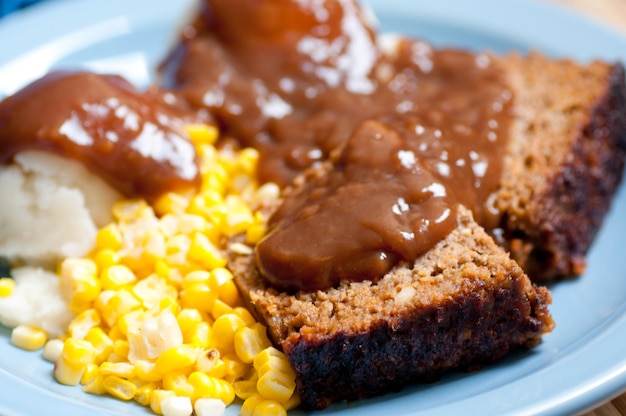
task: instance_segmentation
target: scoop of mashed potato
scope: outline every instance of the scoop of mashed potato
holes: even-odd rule
[[[13,264],[23,264],[53,267],[61,258],[82,256],[88,253],[93,246],[97,229],[111,222],[111,207],[122,195],[79,163],[47,152],[37,151],[24,151],[14,156],[14,163],[0,167],[0,256],[6,257]]]

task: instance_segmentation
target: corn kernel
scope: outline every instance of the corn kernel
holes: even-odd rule
[[[246,326],[250,326],[256,323],[255,319],[252,315],[246,308],[238,306],[240,307],[237,307],[233,308],[232,312],[243,320]]]
[[[19,348],[30,351],[38,350],[44,346],[47,340],[47,335],[45,331],[39,328],[29,325],[19,325],[11,330],[11,343]]]
[[[279,403],[275,401],[271,400],[264,400],[257,404],[254,410],[254,416],[287,416],[287,412],[285,408]]]
[[[297,391],[292,394],[292,395],[288,401],[280,403],[285,407],[287,411],[295,408],[299,406],[301,402],[300,398],[297,392]]]
[[[85,364],[78,364],[72,363],[67,360],[61,355],[55,363],[54,370],[54,376],[57,381],[61,384],[68,385],[78,385],[82,377],[85,368]]]
[[[201,351],[197,359],[196,365],[196,369],[199,371],[208,373],[212,372],[218,363],[222,363],[221,364],[223,368],[223,363],[220,359],[220,352],[216,349],[206,349]],[[225,374],[225,370],[222,375]]]
[[[189,375],[188,381],[193,387],[193,399],[206,398],[215,398],[219,399],[227,406],[233,402],[235,397],[235,393],[232,385],[224,380],[210,376],[202,372],[194,372]]]
[[[291,397],[295,390],[295,380],[284,373],[275,370],[271,370],[260,376],[260,377],[257,383],[257,389],[260,395],[267,399],[274,400],[278,402],[285,402]]]
[[[200,311],[207,312],[211,311],[214,303],[216,300],[218,295],[216,291],[211,289],[208,283],[199,282],[197,283],[189,284],[181,293],[180,297],[181,303],[184,308],[196,309]]]
[[[66,259],[61,263],[60,270],[60,286],[63,298],[70,303],[70,310],[75,313],[78,313],[85,309],[88,309],[93,301],[99,296],[101,290],[101,286],[97,276],[97,265],[93,260],[87,259]]]
[[[56,362],[59,358],[61,356],[64,344],[62,340],[58,339],[49,340],[45,345],[42,356],[45,360],[52,362]]]
[[[188,258],[192,261],[196,261],[204,267],[208,269],[212,269],[225,266],[227,262],[226,258],[218,248],[203,234],[199,233],[195,233],[188,251]]]
[[[227,352],[234,351],[234,335],[238,329],[245,326],[244,321],[235,314],[224,314],[216,319],[213,325],[212,331],[213,335],[212,339],[215,343],[215,346],[221,351]]]
[[[156,371],[154,363],[150,361],[144,360],[136,360],[134,363],[134,373],[136,377],[140,380],[144,382],[156,382],[162,380],[162,375]]]
[[[101,286],[105,290],[116,290],[123,286],[134,283],[137,279],[134,273],[125,265],[118,264],[109,267],[103,270],[100,275]]]
[[[140,386],[137,390],[135,394],[134,399],[137,403],[143,406],[149,406],[151,398],[153,391],[158,390],[158,385],[155,383],[147,383]]]
[[[133,364],[126,362],[103,362],[98,369],[98,373],[102,376],[106,377],[107,376],[114,375],[126,379],[132,379],[135,375],[135,368]]]
[[[189,200],[183,196],[172,192],[168,192],[159,197],[155,202],[154,205],[155,212],[160,216],[163,216],[167,214],[182,214],[185,210],[189,204]]]
[[[89,331],[100,324],[101,320],[99,313],[94,309],[87,309],[82,312],[71,321],[69,325],[69,335],[74,338],[79,339],[84,339]]]
[[[233,386],[236,396],[243,400],[244,400],[258,393],[256,386],[257,382],[257,379],[247,380],[243,379],[243,380],[234,381]]]
[[[69,338],[65,340],[61,357],[69,363],[79,366],[85,366],[94,361],[95,353],[94,348],[90,342],[73,338]]]
[[[216,319],[223,315],[229,314],[234,315],[235,315],[233,312],[233,308],[228,304],[220,299],[215,299],[213,302],[211,310],[211,315]]]
[[[89,384],[97,375],[98,377],[99,368],[97,364],[93,363],[90,363],[85,366],[83,373],[81,377],[80,384],[85,385]]]
[[[210,346],[210,342],[212,330],[209,324],[203,321],[197,324],[194,328],[184,335],[184,341],[189,344],[204,349]]]
[[[103,395],[107,392],[103,385],[104,377],[96,375],[95,377],[85,384],[84,383],[83,391],[87,393],[98,395]]]
[[[196,361],[200,351],[195,347],[183,344],[169,349],[163,352],[155,361],[155,370],[163,375],[176,370],[180,370],[191,367]]]
[[[212,398],[201,398],[196,400],[194,404],[194,409],[196,416],[223,416],[225,412],[225,404],[221,400]]]
[[[120,260],[120,256],[117,251],[110,249],[103,249],[96,252],[93,258],[99,270],[102,270],[117,264],[119,264]]]
[[[240,412],[240,416],[254,416],[254,411],[258,404],[265,400],[260,394],[255,394],[244,400]]]
[[[203,317],[199,310],[191,308],[184,308],[178,313],[176,318],[182,333],[183,333],[183,338],[199,325],[203,321]]]
[[[165,399],[161,402],[161,409],[163,416],[189,416],[193,413],[193,409],[191,401],[188,397],[173,396]]]
[[[187,372],[183,371],[175,371],[167,374],[163,376],[162,383],[162,387],[167,390],[173,391],[177,396],[191,397],[194,392],[194,387],[188,382],[187,377]]]
[[[157,414],[162,414],[162,405],[163,401],[171,397],[175,397],[175,393],[167,390],[157,389],[152,392],[150,400],[150,407],[153,412]]]
[[[236,354],[243,363],[252,363],[255,357],[263,350],[271,346],[271,344],[266,334],[266,331],[264,326],[260,324],[254,324],[250,327],[243,327],[238,329],[234,336],[234,345]]]
[[[115,203],[112,208],[112,212],[115,219],[121,222],[130,222],[139,218],[144,212],[148,207],[146,201],[138,199],[133,200],[123,200]]]
[[[108,249],[116,251],[122,248],[123,244],[123,239],[122,234],[117,224],[112,223],[102,228],[97,232],[96,239],[96,248],[101,250],[104,249]]]
[[[133,383],[120,377],[114,375],[110,375],[103,378],[103,386],[106,392],[112,396],[122,400],[131,400],[134,396],[137,390],[137,386]]]
[[[214,126],[209,125],[205,124],[187,124],[184,128],[188,135],[190,139],[195,146],[203,145],[211,145],[215,143],[219,135],[218,129]]]
[[[0,298],[4,298],[8,297],[12,295],[15,289],[15,283],[13,279],[6,277],[2,277],[4,278],[0,278]]]

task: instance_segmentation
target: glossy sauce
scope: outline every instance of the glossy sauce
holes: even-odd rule
[[[13,155],[23,150],[34,149],[49,151],[79,161],[114,187],[129,196],[140,196],[152,199],[167,191],[182,191],[195,188],[199,185],[200,178],[195,149],[181,129],[184,117],[161,102],[159,96],[140,93],[121,77],[112,75],[99,75],[87,72],[62,72],[58,71],[47,75],[0,102],[0,164],[9,162]]]
[[[487,55],[476,55],[457,50],[434,50],[425,42],[402,39],[383,49],[357,4],[351,0],[302,1],[294,0],[210,0],[163,68],[173,87],[197,108],[207,109],[216,117],[224,131],[261,151],[260,179],[286,185],[305,170],[330,159],[330,168],[307,173],[307,180],[288,195],[270,220],[270,232],[256,247],[257,266],[262,275],[277,288],[285,290],[315,290],[336,286],[340,280],[377,280],[399,261],[413,261],[456,228],[456,211],[459,203],[471,208],[476,219],[487,228],[498,226],[499,214],[487,204],[499,181],[509,122],[509,106],[513,98],[500,71]]]

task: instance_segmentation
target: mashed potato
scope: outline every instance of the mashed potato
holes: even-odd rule
[[[12,264],[21,263],[51,267],[62,258],[84,256],[93,246],[97,229],[111,221],[111,205],[122,197],[118,192],[77,162],[48,153],[39,151],[24,151],[17,155],[13,164],[0,168],[0,256],[7,257]]]
[[[6,298],[0,298],[0,324],[9,327],[14,327],[20,324],[33,325],[46,331],[49,337],[56,337],[65,333],[73,315],[68,309],[66,302],[62,299],[57,275],[39,268],[27,267],[22,267],[11,270],[16,283],[14,293]]]

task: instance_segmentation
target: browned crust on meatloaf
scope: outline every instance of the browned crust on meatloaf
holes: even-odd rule
[[[297,375],[297,388],[303,407],[321,409],[336,401],[359,399],[396,390],[409,383],[432,380],[447,370],[472,366],[500,358],[513,348],[532,346],[540,342],[541,336],[552,329],[553,322],[547,308],[551,300],[549,290],[535,287],[520,268],[473,220],[469,212],[461,207],[458,227],[444,240],[413,264],[399,264],[378,282],[343,283],[337,288],[313,292],[299,292],[292,295],[269,288],[258,274],[251,256],[237,256],[231,263],[236,282],[259,320],[267,325],[272,341],[286,353]]]
[[[586,254],[610,206],[612,198],[621,181],[626,153],[626,91],[623,65],[598,62],[582,65],[569,60],[552,60],[535,53],[525,57],[513,55],[500,59],[515,94],[514,114],[501,188],[495,199],[496,206],[503,212],[504,245],[534,281],[539,281],[580,274],[584,271]]]

